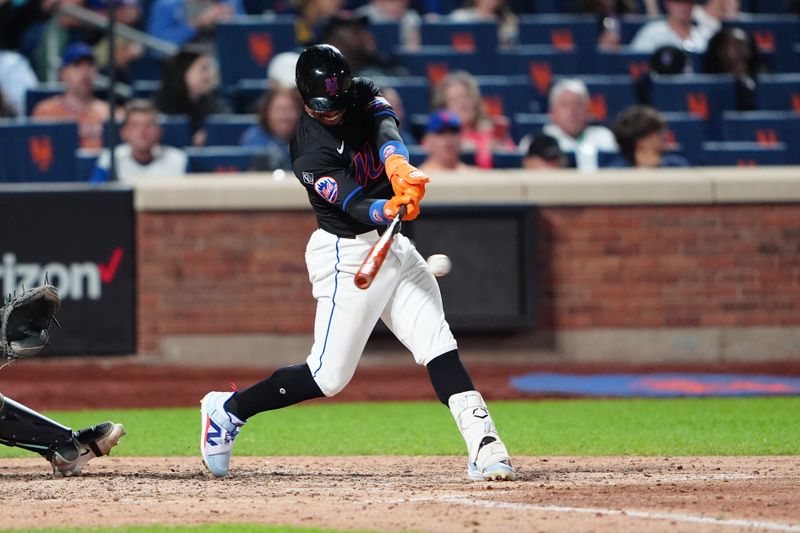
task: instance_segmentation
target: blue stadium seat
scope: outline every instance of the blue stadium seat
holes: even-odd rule
[[[413,76],[409,77],[397,77],[373,78],[373,80],[380,88],[394,88],[398,93],[403,103],[404,109],[407,116],[417,115],[421,114],[424,115],[428,113],[430,108],[430,85],[427,79],[422,76]]]
[[[720,119],[723,111],[735,109],[735,91],[732,78],[725,75],[689,75],[685,76],[663,76],[654,79],[652,90],[652,105],[660,111],[673,111],[688,112],[705,120],[707,125],[706,130],[709,139],[716,140],[720,138]]]
[[[264,95],[267,89],[267,81],[265,77],[258,79],[251,79],[239,80],[234,87],[230,88],[231,100],[233,102],[235,111],[239,113],[256,113],[257,103],[259,98]]]
[[[296,48],[295,39],[294,16],[283,15],[267,19],[260,17],[238,17],[232,21],[220,23],[215,29],[215,41],[223,86],[228,87],[234,86],[240,79],[256,79],[265,77],[267,65],[274,55]]]
[[[780,143],[792,145],[800,138],[800,114],[789,114],[785,112],[767,111],[754,111],[750,112],[724,112],[722,118],[722,140],[727,141],[736,141],[755,142],[764,147],[769,147]],[[800,163],[800,151],[794,150],[786,155],[789,163]]]
[[[797,68],[796,58],[793,52],[793,45],[798,39],[798,28],[800,28],[800,19],[796,15],[756,15],[725,23],[725,26],[738,27],[744,29],[753,36],[761,53],[773,58],[771,67],[780,72],[790,72]]]
[[[517,169],[522,167],[523,154],[516,152],[494,152],[492,155],[492,168],[499,169]]]
[[[130,79],[135,81],[146,80],[155,81],[160,80],[162,76],[164,59],[149,54],[144,54],[143,56],[132,61],[128,67],[128,75]]]
[[[705,120],[689,113],[681,112],[665,112],[661,114],[667,122],[668,128],[668,137],[673,149],[685,156],[692,165],[701,165],[703,161],[703,155],[702,144],[706,138],[705,130],[706,126]]]
[[[703,142],[704,164],[708,166],[746,166],[769,165],[782,165],[787,164],[787,148],[784,142],[769,146],[763,146],[753,142]]]
[[[492,115],[496,114],[510,116],[519,113],[529,113],[537,110],[531,108],[533,91],[527,76],[476,76],[484,102],[484,106],[488,114]]]
[[[536,0],[534,4],[534,12],[538,14],[545,14],[564,13],[570,8],[569,4],[563,0]]]
[[[480,61],[487,62],[494,62],[498,39],[498,33],[497,24],[493,22],[454,22],[444,18],[436,21],[423,21],[420,28],[421,42],[423,46],[447,46],[457,51],[468,52],[476,52]]]
[[[162,136],[161,143],[169,146],[182,147],[191,145],[191,138],[188,118],[183,116],[163,115],[159,117],[162,130]],[[103,139],[108,139],[108,126],[106,122],[104,125]]]
[[[763,14],[789,13],[789,2],[786,0],[751,0],[747,2],[751,6],[746,6],[744,2],[742,3],[741,8],[743,12],[751,12]]]
[[[598,35],[597,21],[593,15],[573,14],[551,14],[547,15],[524,15],[519,18],[520,38],[520,45],[550,45],[558,49],[570,50],[574,48],[594,49],[597,45]]]
[[[518,143],[525,135],[532,134],[536,134],[540,132],[544,126],[550,122],[549,115],[545,113],[537,114],[516,114],[512,116],[511,131],[511,137]]]
[[[206,146],[239,146],[242,133],[250,127],[257,124],[257,117],[253,115],[215,115],[209,117],[206,123],[207,138],[206,142]]]
[[[641,27],[652,20],[657,20],[645,15],[634,14],[636,15],[625,15],[621,18],[620,31],[620,40],[623,45],[627,45],[630,44],[634,37]]]
[[[25,100],[26,115],[30,116],[35,106],[41,101],[46,99],[63,93],[63,85],[60,83],[43,83],[27,90]]]
[[[763,75],[759,76],[756,91],[757,105],[760,110],[779,110],[800,112],[800,73],[794,73],[790,74],[783,74]]]
[[[618,50],[597,50],[595,57],[594,68],[586,72],[601,75],[628,75],[631,79],[635,80],[649,71],[650,53],[645,53],[634,51],[627,47],[622,47]]]
[[[534,105],[533,109],[542,110],[546,108],[546,100],[554,75],[559,74],[563,75],[580,73],[578,51],[560,50],[548,45],[527,45],[498,51],[498,60],[499,74],[505,76],[513,76],[522,75],[527,76],[534,90],[532,94]]]
[[[0,177],[3,181],[16,182],[62,182],[75,181],[75,153],[78,147],[78,131],[77,124],[73,122],[49,121],[29,121],[23,122],[3,121],[0,126],[0,151],[3,163],[0,167]]]
[[[136,80],[132,84],[133,97],[140,98],[150,99],[158,90],[161,84],[160,80]]]
[[[263,154],[263,150],[259,148],[246,148],[245,147],[217,147],[187,148],[186,150],[189,156],[189,166],[190,172],[197,173],[212,173],[245,172],[251,168],[251,163],[256,156]]]
[[[592,113],[593,121],[607,125],[612,122],[617,113],[629,106],[638,103],[634,87],[628,75],[604,76],[590,75],[592,76],[579,76],[585,82],[590,93],[590,109]],[[554,83],[558,81],[559,77],[555,77]]]
[[[487,75],[496,74],[497,61],[481,61],[482,53],[477,51],[458,51],[449,46],[423,46],[415,50],[396,49],[395,55],[409,70],[413,76],[425,76],[434,85],[440,81],[449,71],[464,70],[474,75]]]
[[[391,51],[402,44],[401,31],[400,26],[397,22],[389,21],[384,21],[380,22],[370,22],[369,27],[370,31],[374,37],[379,50]]]
[[[99,152],[95,150],[78,149],[75,156],[76,170],[76,181],[88,181],[93,172],[99,157]]]

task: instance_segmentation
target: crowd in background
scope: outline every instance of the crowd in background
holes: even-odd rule
[[[420,145],[427,155],[423,167],[430,172],[465,168],[463,153],[471,153],[470,164],[491,169],[494,153],[515,152],[524,155],[521,165],[530,169],[574,167],[589,171],[599,168],[598,153],[617,153],[617,157],[603,166],[626,167],[687,166],[687,159],[669,152],[666,119],[650,102],[651,77],[693,72],[688,57],[696,57],[694,72],[732,75],[736,84],[736,110],[754,110],[758,76],[765,68],[752,35],[740,28],[722,24],[742,17],[738,0],[586,0],[569,2],[571,13],[589,13],[597,19],[599,49],[619,49],[621,17],[632,14],[658,15],[641,27],[628,45],[633,50],[651,53],[650,71],[635,84],[638,101],[608,122],[610,128],[592,122],[589,90],[579,76],[560,80],[551,87],[547,101],[550,123],[516,141],[510,136],[510,117],[487,110],[476,77],[465,71],[451,71],[432,88],[427,123],[413,130],[405,119],[400,127],[407,144]],[[520,40],[519,16],[536,12],[536,0],[371,0],[354,5],[342,0],[118,0],[113,9],[116,22],[140,29],[179,48],[178,52],[163,59],[160,84],[149,100],[131,99],[118,108],[114,116],[121,122],[122,149],[116,152],[118,177],[176,175],[188,169],[186,155],[181,148],[161,147],[160,114],[188,117],[192,147],[207,146],[206,122],[211,115],[233,113],[233,105],[220,88],[214,41],[215,26],[240,15],[269,12],[294,15],[297,47],[322,41],[337,46],[348,58],[355,74],[383,79],[411,75],[405,65],[388,50],[379,49],[369,24],[390,21],[399,23],[401,43],[407,50],[421,46],[420,27],[423,20],[490,21],[497,23],[498,47],[514,47]],[[105,144],[104,127],[111,112],[100,79],[108,75],[107,66],[112,51],[116,59],[116,73],[124,83],[132,81],[129,66],[150,52],[134,41],[117,38],[113,52],[104,32],[58,9],[66,3],[107,15],[110,5],[102,0],[0,0],[0,117],[25,117],[25,92],[48,80],[54,70],[63,92],[37,103],[30,111],[30,120],[65,119],[78,122],[81,148],[101,150]],[[254,123],[241,135],[240,146],[264,149],[253,163],[252,170],[291,169],[288,146],[303,106],[293,82],[295,51],[275,55],[267,70],[266,90],[251,111]],[[92,181],[108,180],[109,151],[100,155]],[[404,105],[397,91],[385,85],[385,94],[402,118]],[[786,0],[787,9],[800,12],[800,1]],[[53,60],[53,42],[58,52]]]

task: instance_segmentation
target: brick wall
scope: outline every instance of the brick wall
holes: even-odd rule
[[[540,272],[541,290],[540,328],[544,329],[653,328],[723,326],[800,325],[800,205],[736,205],[707,206],[546,207],[541,210]],[[138,340],[140,353],[158,352],[159,335],[195,333],[308,333],[312,330],[314,306],[303,257],[306,240],[317,224],[309,210],[293,211],[191,212],[139,212],[137,221],[139,301],[138,312]]]

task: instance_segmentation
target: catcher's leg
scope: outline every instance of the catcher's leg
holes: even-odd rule
[[[76,432],[15,401],[0,394],[0,443],[25,449],[41,454],[51,463],[54,472],[66,476],[78,474],[91,458],[107,455],[125,433],[122,425],[107,422]]]

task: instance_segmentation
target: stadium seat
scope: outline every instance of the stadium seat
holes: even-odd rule
[[[724,75],[689,75],[685,76],[663,76],[654,79],[652,90],[652,105],[660,111],[674,111],[687,112],[706,120],[706,132],[709,139],[714,140],[720,139],[720,129],[719,125],[722,111],[735,109],[735,91],[732,78]]]
[[[724,112],[722,118],[722,140],[727,141],[737,141],[754,142],[765,147],[773,146],[781,143],[791,145],[800,139],[800,114],[790,115],[784,112],[768,111],[754,111],[750,112]],[[789,163],[800,163],[800,151],[794,150],[786,155]]]
[[[644,53],[632,50],[626,47],[622,47],[618,50],[597,50],[595,56],[595,60],[593,68],[586,72],[599,75],[620,75],[627,74],[631,79],[635,80],[649,71],[650,53]]]
[[[597,21],[593,15],[571,14],[550,14],[548,15],[524,15],[519,18],[519,40],[521,45],[550,45],[557,49],[570,50],[577,48],[593,49],[597,46],[598,34]]]
[[[400,26],[397,22],[391,21],[382,21],[380,22],[370,22],[369,27],[371,32],[375,39],[378,50],[393,50],[402,44],[401,31]]]
[[[76,180],[75,167],[75,153],[78,147],[78,131],[77,124],[73,122],[51,121],[34,121],[19,122],[7,121],[0,124],[0,147],[3,163],[0,167],[0,180],[11,182],[67,182]]]
[[[449,71],[463,70],[475,75],[489,75],[496,74],[497,61],[482,61],[483,53],[476,51],[458,51],[449,46],[423,46],[414,50],[397,49],[395,55],[409,70],[413,76],[426,76],[432,85],[436,85]]]
[[[132,84],[133,97],[140,98],[150,99],[158,90],[161,84],[160,80],[136,80]]]
[[[793,45],[798,39],[798,28],[800,28],[800,19],[796,15],[756,15],[725,23],[726,26],[742,28],[753,36],[760,52],[772,60],[771,67],[779,72],[790,72],[797,68],[796,58],[793,52]]]
[[[421,44],[425,46],[445,46],[461,52],[478,52],[480,61],[494,61],[498,40],[498,33],[497,24],[493,22],[454,22],[446,18],[435,21],[423,21],[420,28]]]
[[[544,126],[550,122],[549,115],[545,113],[537,114],[516,114],[512,116],[511,131],[512,138],[518,143],[526,135],[539,133]]]
[[[645,15],[634,14],[630,15],[625,15],[621,17],[620,32],[620,42],[624,45],[630,44],[634,37],[641,27],[652,20],[657,20]]]
[[[787,148],[785,143],[779,143],[769,146],[764,146],[754,142],[703,142],[704,164],[708,166],[747,166],[770,165],[782,165],[787,164]]]
[[[192,173],[214,173],[247,172],[251,167],[251,163],[256,156],[263,154],[263,150],[259,148],[246,148],[238,147],[218,147],[188,148],[186,150],[189,157],[189,168]]]
[[[402,101],[406,115],[425,115],[429,112],[430,106],[430,85],[427,79],[423,76],[413,76],[411,77],[397,77],[373,78],[373,80],[380,88],[394,88],[398,93]]]
[[[46,99],[63,93],[63,85],[60,83],[43,83],[31,88],[26,91],[25,104],[26,115],[30,116],[36,105],[41,101]]]
[[[703,155],[702,144],[706,138],[705,135],[706,121],[701,118],[686,112],[665,112],[661,114],[667,122],[668,128],[667,134],[671,151],[677,151],[684,155],[692,165],[701,165],[703,161]]]
[[[746,6],[744,2],[743,2],[741,7],[742,11],[763,14],[789,13],[789,2],[786,0],[749,0],[748,4],[752,4],[750,6]]]
[[[546,108],[546,100],[554,75],[576,74],[580,72],[578,55],[577,51],[560,50],[548,45],[528,45],[498,51],[498,74],[505,76],[527,75],[533,88],[532,97],[534,103],[532,109],[542,110]]]
[[[760,110],[776,110],[793,111],[800,114],[800,73],[793,73],[791,74],[781,74],[763,75],[759,76],[756,91],[757,105]]]
[[[217,115],[210,116],[206,122],[206,127],[207,135],[206,146],[239,146],[242,133],[250,127],[257,124],[257,117],[253,115]]]
[[[95,150],[78,149],[75,156],[76,170],[76,181],[88,181],[93,172],[99,157],[99,152]]]
[[[476,77],[484,102],[484,107],[488,115],[500,115],[511,116],[518,113],[528,113],[538,110],[531,107],[533,91],[527,76],[478,76]]]
[[[239,80],[234,87],[230,88],[230,100],[233,102],[235,111],[239,113],[256,113],[257,103],[259,98],[264,95],[267,89],[267,81],[265,77],[258,79],[249,79]]]
[[[294,16],[282,15],[266,19],[262,17],[238,17],[231,21],[218,24],[215,31],[215,40],[223,86],[232,88],[240,79],[257,79],[265,77],[267,65],[274,55],[296,48],[295,37]]]
[[[594,121],[608,125],[612,122],[617,113],[629,106],[638,103],[634,87],[628,75],[605,76],[579,76],[586,84],[590,94],[590,109]],[[555,77],[554,83],[558,81],[559,77]]]
[[[132,61],[128,67],[128,76],[130,80],[137,81],[141,81],[145,80],[156,81],[161,79],[163,70],[163,59],[154,56],[149,54],[144,54],[143,56]]]
[[[191,145],[191,138],[188,118],[183,116],[162,115],[159,117],[162,128],[162,136],[161,143],[169,146],[182,147]],[[104,126],[103,138],[106,139],[108,138],[107,122]]]

